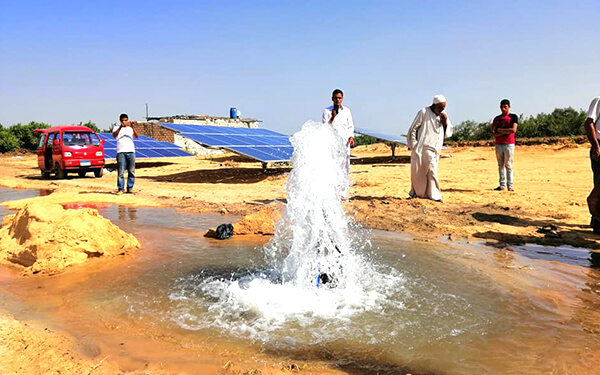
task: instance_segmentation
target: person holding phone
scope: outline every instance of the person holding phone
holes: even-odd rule
[[[451,137],[453,132],[452,124],[445,111],[446,105],[446,99],[442,94],[434,96],[431,105],[420,110],[417,114],[407,133],[407,141],[409,149],[411,149],[411,189],[408,195],[412,198],[418,197],[425,198],[441,202],[442,198],[437,173],[437,168],[443,143],[445,137]]]
[[[346,173],[349,173],[350,157],[350,148],[355,146],[354,133],[354,126],[351,112],[349,108],[342,105],[343,101],[343,93],[341,89],[335,89],[332,94],[332,99],[333,105],[328,107],[323,110],[322,119],[322,123],[330,124],[333,128],[346,144],[347,150],[347,156],[345,168],[346,168]]]
[[[125,185],[124,177],[125,169],[127,169],[128,174],[127,178],[126,193],[133,193],[133,189],[135,181],[135,147],[133,137],[138,138],[139,134],[134,126],[138,124],[134,121],[129,121],[127,114],[124,113],[120,115],[120,123],[115,125],[112,135],[117,139],[117,158],[116,156],[118,172],[117,185],[118,190],[116,194],[120,195],[124,193]]]

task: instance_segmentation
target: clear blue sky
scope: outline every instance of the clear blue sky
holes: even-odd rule
[[[429,104],[434,94],[443,93],[448,99],[447,112],[455,125],[464,120],[487,121],[497,114],[499,99],[511,98],[513,113],[532,115],[559,107],[586,108],[593,97],[600,94],[600,33],[598,27],[600,0],[558,1],[441,1],[437,2],[401,1],[118,1],[1,1],[0,6],[0,123],[6,126],[34,121],[57,125],[91,121],[106,129],[124,111],[133,119],[143,119],[147,102],[150,115],[201,114],[228,116],[230,106],[239,108],[244,116],[262,119],[265,127],[291,135],[308,119],[320,119],[322,108],[330,104],[331,91],[338,87],[345,91],[345,104],[352,109],[355,125],[396,134],[404,133],[419,109]]]

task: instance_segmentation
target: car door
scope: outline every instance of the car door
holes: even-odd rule
[[[60,139],[60,133],[53,133],[48,138],[47,148],[49,146],[51,149],[52,167],[49,169],[52,169],[57,162],[62,166],[62,147]]]
[[[38,163],[38,167],[43,170],[46,169],[45,164],[45,157],[46,137],[49,135],[46,133],[40,133],[40,137],[37,149],[36,150],[37,157]]]

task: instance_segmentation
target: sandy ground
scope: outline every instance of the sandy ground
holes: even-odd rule
[[[592,187],[587,145],[518,146],[516,150],[515,170],[515,192],[493,191],[498,179],[494,150],[490,147],[447,149],[440,161],[439,173],[444,203],[420,199],[408,199],[410,184],[410,158],[407,149],[396,150],[397,156],[393,160],[388,146],[379,144],[356,148],[352,153],[358,157],[351,167],[351,197],[346,204],[347,212],[363,225],[374,228],[410,233],[417,240],[434,241],[442,239],[477,241],[505,244],[534,243],[553,245],[565,244],[600,250],[600,238],[589,230],[589,215],[585,199]],[[6,187],[51,190],[52,194],[31,199],[62,203],[100,203],[139,206],[175,207],[192,212],[214,212],[240,214],[254,213],[269,203],[285,200],[284,185],[290,168],[271,168],[263,174],[260,164],[234,155],[206,158],[187,158],[139,160],[137,166],[136,194],[116,196],[116,173],[107,173],[101,178],[69,176],[66,180],[41,180],[35,155],[26,155],[22,157],[1,156],[0,185]],[[9,374],[70,373],[126,373],[109,359],[89,359],[78,350],[75,340],[64,333],[47,329],[0,310],[0,372]],[[292,365],[272,365],[278,360],[271,358],[259,367],[249,360],[236,367],[225,362],[218,366],[206,366],[206,373],[287,373],[294,370]],[[146,370],[128,372],[154,374],[173,373],[157,364],[149,364]],[[303,369],[303,373],[343,373],[313,364]],[[558,229],[550,233],[538,233],[538,227],[554,224]],[[30,200],[9,203],[9,207],[16,208]]]

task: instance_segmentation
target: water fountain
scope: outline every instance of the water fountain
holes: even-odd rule
[[[194,319],[192,325],[213,326],[264,341],[269,341],[274,330],[298,330],[294,327],[315,325],[320,328],[306,331],[312,335],[326,334],[330,337],[342,337],[344,328],[337,325],[331,328],[339,333],[325,332],[331,318],[346,319],[366,311],[381,308],[388,296],[402,288],[403,277],[393,269],[379,270],[366,258],[371,243],[360,234],[359,229],[345,213],[343,207],[348,188],[348,178],[344,166],[346,155],[344,144],[329,125],[308,121],[292,138],[294,153],[292,160],[294,167],[285,186],[287,193],[287,207],[276,227],[275,237],[263,248],[265,260],[261,269],[244,276],[231,279],[210,276],[201,281],[198,288],[215,299],[201,323]],[[190,284],[171,295],[176,299],[190,293]],[[190,327],[187,315],[180,317],[180,323]],[[251,315],[251,324],[246,320]]]

